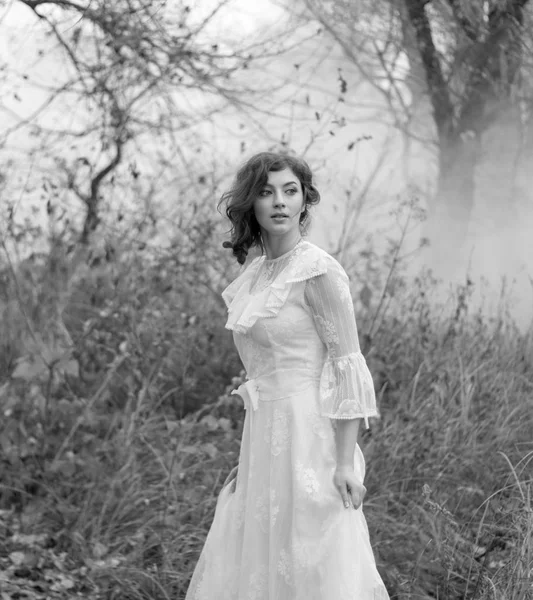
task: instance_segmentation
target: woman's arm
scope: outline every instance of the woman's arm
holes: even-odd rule
[[[354,455],[357,442],[360,425],[362,419],[348,419],[338,420],[336,424],[336,453],[337,467],[345,467],[354,468]]]
[[[355,509],[359,507],[366,491],[362,481],[359,481],[354,471],[354,456],[361,420],[368,428],[368,417],[378,415],[372,378],[360,349],[348,278],[340,265],[332,259],[326,272],[308,281],[305,294],[305,299],[312,312],[318,334],[327,348],[327,355],[322,372],[320,393],[321,413],[336,421],[336,455],[337,467],[335,472],[334,481],[345,506],[349,506],[350,499]]]
[[[305,298],[314,319],[316,329],[327,350],[327,355],[322,369],[320,399],[322,414],[336,420],[363,418],[366,427],[368,428],[368,417],[378,416],[373,380],[360,348],[348,277],[337,262],[331,259],[327,272],[309,280],[306,285]]]
[[[356,419],[337,420],[336,431],[336,454],[337,466],[334,475],[334,484],[341,496],[345,508],[349,508],[351,499],[352,506],[356,509],[360,506],[366,493],[366,489],[363,484],[356,476],[354,472],[354,455],[357,442],[360,425],[362,418]]]

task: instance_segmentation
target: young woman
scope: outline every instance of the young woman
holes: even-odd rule
[[[239,263],[244,264],[249,248],[256,246],[263,251],[222,293],[228,308],[227,328],[231,330],[247,375],[247,381],[233,392],[242,397],[246,411],[238,468],[232,471],[219,495],[214,519],[189,587],[185,600],[385,600],[389,597],[377,571],[363,511],[365,463],[357,441],[361,421],[368,427],[368,418],[377,415],[373,381],[360,350],[348,278],[340,264],[326,252],[301,238],[309,218],[309,208],[320,200],[309,166],[302,160],[282,154],[262,153],[253,156],[238,172],[232,189],[221,197],[232,225],[231,240],[223,245],[231,248]]]

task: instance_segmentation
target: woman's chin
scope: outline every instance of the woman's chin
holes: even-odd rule
[[[274,220],[265,227],[264,228],[267,232],[272,234],[277,235],[294,232],[296,233],[299,229],[298,226],[294,226],[294,224],[289,220],[287,219],[283,221],[274,221]]]

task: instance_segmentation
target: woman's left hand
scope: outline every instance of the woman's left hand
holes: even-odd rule
[[[350,502],[354,509],[358,509],[362,503],[367,489],[355,474],[353,468],[340,466],[336,468],[333,479],[335,487],[337,488],[342,499],[345,508],[350,508]]]

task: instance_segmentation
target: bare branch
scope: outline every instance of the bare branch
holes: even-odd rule
[[[1,107],[18,119],[18,123],[4,131],[0,140],[0,145],[6,142],[8,137],[19,129],[30,124],[47,108],[59,97],[71,87],[71,81],[56,90],[54,90],[50,97],[44,102],[27,117],[23,118],[10,109],[3,107]]]
[[[358,56],[357,47],[353,44],[348,43],[329,19],[322,13],[319,14],[313,3],[309,0],[304,0],[307,8],[342,49],[346,56],[359,70],[368,82],[371,85],[383,96],[388,103],[389,99],[388,93],[383,87],[376,83],[376,79],[372,73],[364,66]]]
[[[521,61],[520,40],[515,29],[523,22],[523,7],[529,0],[510,0],[509,4],[502,9],[494,9],[489,16],[489,35],[483,42],[478,44],[473,48],[469,63],[471,75],[468,80],[462,100],[458,121],[458,130],[462,131],[468,128],[483,129],[489,124],[494,115],[487,115],[484,109],[491,99],[496,98],[497,94],[495,87],[508,89],[513,82],[519,69]]]
[[[419,0],[405,0],[410,20],[414,28],[418,47],[425,71],[436,124],[440,136],[447,136],[452,125],[454,111],[449,92],[442,70],[437,51],[433,40],[431,28],[425,10],[424,3]]]
[[[227,39],[214,44],[206,35],[217,14],[230,0],[218,0],[211,9],[194,20],[195,6],[154,0],[16,0],[32,11],[52,39],[51,52],[59,51],[65,59],[66,73],[63,77],[72,79],[62,89],[49,89],[50,99],[30,118],[16,126],[30,125],[40,132],[48,132],[37,142],[41,154],[52,159],[66,175],[69,191],[83,202],[86,215],[80,238],[85,243],[98,223],[106,183],[124,160],[129,143],[148,134],[164,137],[175,150],[185,143],[181,133],[229,106],[254,113],[258,126],[263,124],[251,97],[267,84],[243,82],[240,72],[255,60],[265,61],[295,47],[305,39],[305,34],[281,39],[272,33],[236,45],[232,48]],[[66,97],[81,108],[71,132],[64,130],[66,119],[51,125],[44,110],[50,106],[55,98]],[[65,146],[63,135],[77,138],[72,144],[73,155],[67,160],[61,157]],[[105,153],[96,161],[81,146],[84,137],[92,152],[99,143]],[[269,79],[268,90],[275,88]],[[63,25],[66,18],[69,24],[66,29]]]
[[[478,41],[478,32],[476,28],[472,22],[465,16],[458,0],[448,0],[448,3],[458,24],[461,26],[462,30],[467,36],[470,40],[474,41]]]
[[[210,12],[202,21],[195,30],[192,31],[192,35],[197,35],[205,29],[206,27],[220,11],[225,5],[229,4],[230,0],[220,0],[217,4]]]
[[[119,138],[116,141],[116,150],[115,155],[110,162],[95,175],[92,180],[90,186],[90,195],[84,198],[87,208],[87,212],[82,233],[80,239],[81,244],[87,244],[89,240],[90,235],[98,225],[99,219],[98,215],[99,195],[99,191],[102,181],[121,163],[124,142]]]

